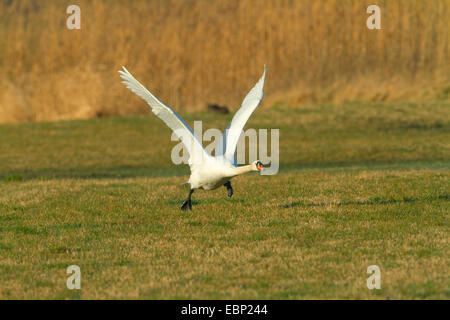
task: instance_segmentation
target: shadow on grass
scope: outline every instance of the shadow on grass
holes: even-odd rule
[[[226,192],[226,190],[224,190],[224,194],[223,198],[217,199],[212,198],[206,199],[195,199],[193,198],[191,201],[192,206],[203,204],[208,204],[227,203],[225,202],[237,204],[238,203],[242,204],[246,202],[246,200],[244,199],[231,198],[231,199],[227,197]],[[181,204],[185,201],[184,197],[183,199],[179,198],[180,199],[171,199],[167,201],[167,205],[181,206]],[[194,193],[192,197],[196,194],[195,193]]]
[[[26,169],[12,170],[8,172],[2,172],[0,168],[0,182],[17,182],[37,179],[38,180],[71,179],[120,179],[138,177],[158,177],[189,176],[190,172],[187,165],[172,165],[167,167],[147,166],[131,166],[124,165],[113,167],[90,167],[60,168]],[[379,161],[353,161],[331,162],[314,162],[284,163],[280,164],[280,173],[315,169],[332,170],[363,169],[364,170],[392,170],[433,169],[450,169],[450,161],[446,160],[421,160]]]
[[[77,179],[120,179],[138,177],[160,177],[183,176],[189,175],[189,167],[184,165],[182,166],[175,166],[167,168],[162,167],[140,166],[121,166],[105,168],[105,167],[56,168],[47,168],[35,170],[29,169],[25,169],[8,172],[0,172],[0,181],[7,182],[14,182],[30,180]]]
[[[280,208],[309,207],[316,207],[337,206],[360,205],[383,205],[401,203],[412,203],[425,201],[442,200],[450,200],[450,194],[443,194],[442,195],[423,197],[413,197],[415,198],[407,197],[403,197],[403,199],[388,199],[381,197],[374,197],[370,199],[362,201],[342,201],[337,203],[325,202],[308,203],[307,201],[298,201],[292,202],[287,204],[279,205]]]
[[[315,169],[334,170],[358,169],[367,170],[409,170],[428,169],[433,170],[446,169],[450,169],[450,160],[442,159],[413,159],[411,160],[391,160],[393,161],[375,160],[371,161],[365,160],[338,161],[318,162],[310,162],[292,163],[280,164],[280,172],[289,172],[294,171]]]

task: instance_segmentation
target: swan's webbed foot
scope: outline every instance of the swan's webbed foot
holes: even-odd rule
[[[233,189],[232,189],[230,181],[229,181],[223,185],[227,188],[228,193],[228,197],[230,197],[231,198],[233,194]]]
[[[180,209],[184,211],[191,210],[191,205],[189,200],[187,198],[183,203]]]
[[[192,210],[191,197],[191,196],[194,191],[194,189],[190,189],[187,199],[184,201],[180,209],[184,211],[188,210]]]

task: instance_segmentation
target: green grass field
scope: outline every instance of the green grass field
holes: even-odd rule
[[[315,299],[319,298],[384,299],[450,299],[449,259],[450,103],[352,103],[336,106],[306,106],[290,109],[282,105],[271,108],[260,107],[250,119],[248,128],[280,128],[280,173],[274,176],[247,175],[233,180],[234,196],[228,200],[225,188],[209,192],[199,191],[193,194],[193,212],[182,212],[178,209],[188,192],[184,185],[189,172],[187,166],[174,166],[170,160],[170,150],[177,142],[170,142],[170,131],[154,116],[0,126],[0,299],[123,299],[214,299]],[[211,127],[225,128],[232,116],[209,113],[182,114],[191,124],[194,119],[204,119],[204,130]],[[71,264],[80,265],[82,276],[81,290],[68,290],[66,268]],[[381,268],[381,290],[370,290],[366,287],[367,267],[374,264]]]

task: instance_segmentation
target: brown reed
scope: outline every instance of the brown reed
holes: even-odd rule
[[[82,30],[68,30],[65,25],[67,17],[66,8],[73,1],[59,0],[7,0],[0,2],[0,122],[40,121],[143,113],[148,112],[146,106],[122,87],[116,71],[123,65],[163,101],[177,110],[199,109],[209,102],[237,108],[245,95],[261,74],[265,63],[269,68],[266,87],[266,106],[285,100],[291,103],[334,101],[357,99],[381,100],[400,97],[413,99],[421,89],[448,86],[450,58],[449,42],[450,0],[396,0],[384,1],[338,0],[239,0],[196,1],[192,0],[80,0]],[[382,30],[367,30],[366,25],[368,4],[378,4],[381,9]]]

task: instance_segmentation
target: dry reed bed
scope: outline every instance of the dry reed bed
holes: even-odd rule
[[[380,100],[405,96],[421,87],[442,85],[449,82],[449,42],[450,0],[340,1],[219,0],[215,1],[169,0],[160,1],[84,0],[78,1],[82,11],[82,29],[76,32],[65,28],[67,1],[10,0],[0,2],[0,122],[36,121],[132,114],[148,112],[147,108],[121,86],[116,72],[123,64],[165,102],[177,109],[196,109],[208,102],[215,102],[236,108],[243,97],[259,76],[265,63],[270,68],[266,90],[266,105],[289,98],[292,104],[308,101],[319,102],[329,100],[361,99]],[[371,31],[366,28],[366,9],[369,4],[378,4],[382,11],[382,30]]]

